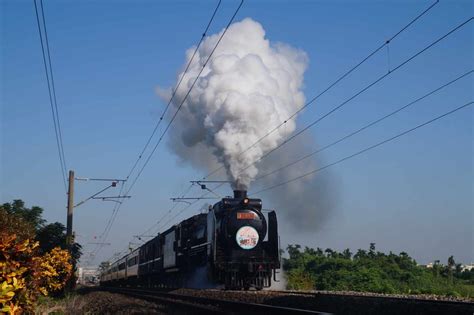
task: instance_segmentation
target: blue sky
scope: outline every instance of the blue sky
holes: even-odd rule
[[[217,1],[151,1],[44,1],[54,74],[68,167],[81,177],[125,177],[150,133],[165,104],[156,94],[155,88],[172,86],[184,61],[185,51],[197,42],[215,6]],[[302,234],[282,228],[282,242],[340,249],[367,248],[370,242],[375,242],[380,250],[405,251],[423,263],[453,255],[458,261],[474,261],[473,244],[474,207],[473,192],[473,111],[471,107],[384,146],[331,168],[327,171],[336,187],[337,203],[329,218],[318,231]],[[21,198],[29,205],[43,206],[46,220],[66,222],[66,200],[59,166],[33,3],[29,1],[1,1],[1,132],[1,203]],[[431,4],[430,1],[247,1],[235,20],[250,17],[263,25],[269,40],[288,44],[305,51],[309,58],[304,90],[307,100],[316,95]],[[473,68],[473,22],[461,29],[310,130],[319,145],[330,143],[349,132],[401,106]],[[298,121],[298,126],[303,126],[343,101],[392,68],[473,15],[471,1],[442,1],[389,45],[389,53],[383,50],[305,111]],[[188,181],[202,177],[204,173],[180,162],[164,144],[159,149],[132,192],[132,198],[122,206],[107,241],[112,244],[103,248],[93,263],[97,263],[126,247],[132,236],[146,230],[172,206],[169,199],[187,187]],[[320,154],[322,164],[329,163],[474,99],[472,75],[373,128]],[[90,201],[75,210],[74,229],[86,253],[95,247],[85,244],[101,233],[112,211],[113,203]],[[238,1],[224,1],[208,33],[216,33],[224,27],[237,5]],[[76,182],[76,197],[78,201],[99,190],[104,184]],[[183,218],[199,211],[197,205],[178,218]],[[272,191],[261,196],[270,206]]]

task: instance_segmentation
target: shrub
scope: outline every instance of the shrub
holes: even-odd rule
[[[39,242],[34,241],[34,235],[22,218],[7,212],[0,208],[0,221],[2,228],[0,231],[0,311],[9,314],[17,314],[23,311],[28,312],[32,312],[32,308],[34,303],[40,294],[46,295],[62,290],[72,274],[72,270],[71,257],[68,251],[56,247],[44,254],[40,256],[39,246]],[[19,233],[13,233],[15,227],[24,227],[18,231]],[[5,222],[12,225],[3,225]]]

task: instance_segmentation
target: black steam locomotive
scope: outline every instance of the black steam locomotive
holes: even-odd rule
[[[279,240],[277,226],[277,219],[275,211],[263,214],[261,199],[248,198],[246,191],[236,190],[233,197],[224,198],[209,208],[208,212],[193,216],[175,225],[115,262],[101,274],[101,285],[122,285],[154,287],[214,287],[223,286],[227,289],[245,289],[254,288],[258,290],[271,285],[271,281],[280,265]]]

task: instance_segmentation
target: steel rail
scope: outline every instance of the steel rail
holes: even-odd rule
[[[158,302],[158,303],[169,304],[179,308],[192,310],[192,314],[235,314],[239,313],[252,314],[260,314],[264,313],[271,314],[331,314],[329,313],[295,308],[253,303],[221,299],[172,293],[156,290],[109,287],[103,289],[110,292],[117,293]]]

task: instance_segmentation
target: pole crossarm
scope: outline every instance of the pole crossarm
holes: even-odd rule
[[[200,185],[201,189],[206,190],[213,194],[220,199],[223,197],[221,196],[209,188],[207,187],[205,183],[222,183],[220,184],[227,183],[231,183],[231,181],[223,181],[219,180],[213,181],[201,180],[198,180],[194,181],[190,181],[193,186],[195,184]]]
[[[99,196],[100,197],[94,196],[96,197],[92,197],[92,199],[97,199],[105,201],[113,199],[132,198],[130,197],[132,196],[107,196],[103,197]]]
[[[170,198],[170,200],[174,201],[178,201],[178,202],[182,200],[202,200],[211,199],[215,200],[216,199],[220,199],[216,197],[185,197],[187,198],[178,197],[176,198]]]
[[[106,181],[119,182],[123,182],[128,181],[125,179],[115,179],[97,178],[92,178],[80,177],[76,177],[75,180],[82,181]]]
[[[190,181],[190,183],[201,185],[203,183],[231,183],[231,181],[221,180],[217,180],[213,181],[209,180],[196,180],[194,181]]]

